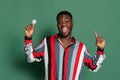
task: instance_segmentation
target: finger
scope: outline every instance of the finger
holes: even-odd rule
[[[25,31],[24,29],[25,34],[28,32],[27,28],[25,28]]]
[[[27,30],[35,29],[33,28],[35,27],[31,24],[27,26],[26,29]]]
[[[35,25],[36,24],[32,24],[32,23],[28,26],[34,27]]]
[[[28,27],[25,27],[26,32],[28,29]]]
[[[97,40],[97,42],[103,42],[104,40],[104,38],[100,37],[98,37]]]
[[[34,29],[34,24],[30,24],[31,28]]]
[[[102,42],[102,40],[99,36],[97,39],[98,44],[100,42]]]
[[[95,37],[96,38],[98,38],[98,35],[96,31],[94,31]]]
[[[34,24],[29,24],[32,26],[34,26]]]

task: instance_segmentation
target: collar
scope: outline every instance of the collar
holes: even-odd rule
[[[62,43],[58,37],[59,37],[59,33],[58,33],[53,36],[56,38],[62,45]],[[72,44],[71,44],[72,46],[75,42],[76,44],[76,38],[75,40],[74,36],[70,35],[72,36]]]

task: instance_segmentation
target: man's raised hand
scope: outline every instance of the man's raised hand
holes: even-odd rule
[[[103,49],[105,45],[105,41],[104,38],[103,38],[99,36],[98,35],[96,31],[94,31],[95,36],[96,40],[96,45],[101,49]]]
[[[35,25],[32,24],[28,25],[25,29],[25,33],[26,37],[31,38],[34,32],[34,26]]]

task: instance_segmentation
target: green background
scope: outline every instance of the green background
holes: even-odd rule
[[[56,20],[56,16],[58,12],[62,10],[66,10],[70,11],[73,15],[74,19],[74,24],[73,35],[80,41],[84,42],[88,49],[92,56],[95,52],[97,47],[95,45],[95,37],[93,33],[95,29],[99,35],[104,37],[106,41],[105,53],[107,57],[103,64],[101,69],[98,72],[94,73],[85,68],[82,76],[83,80],[111,80],[115,79],[119,80],[120,79],[119,75],[120,71],[120,62],[119,64],[120,55],[119,51],[120,47],[120,42],[119,44],[120,39],[118,35],[120,34],[119,29],[120,31],[120,0],[0,0],[0,80],[44,80],[44,65],[43,61],[40,63],[35,62],[30,64],[31,63],[27,63],[25,55],[23,49],[24,51],[24,29],[27,25],[31,23],[32,19],[36,19],[37,23],[35,29],[35,33],[33,37],[34,46],[36,47],[39,41],[46,36],[51,35],[57,33]]]

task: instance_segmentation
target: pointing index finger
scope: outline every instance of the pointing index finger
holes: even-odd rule
[[[98,38],[98,35],[96,31],[94,31],[95,37]]]

